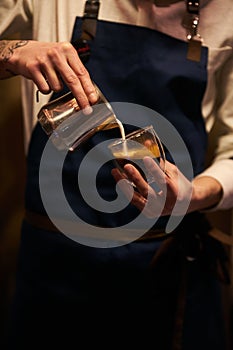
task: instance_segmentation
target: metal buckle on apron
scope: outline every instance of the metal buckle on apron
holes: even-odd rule
[[[87,0],[85,4],[83,20],[81,37],[74,41],[72,44],[75,48],[82,62],[85,63],[89,60],[91,51],[90,48],[89,42],[94,39],[96,32],[98,16],[100,3],[99,0]]]
[[[184,26],[187,30],[188,50],[187,55],[187,59],[199,62],[201,58],[201,51],[202,43],[203,39],[202,38],[198,32],[199,18],[199,10],[200,4],[199,0],[187,0],[186,3],[187,9],[187,13],[185,19],[183,23]]]
[[[90,56],[90,46],[87,40],[80,38],[73,42],[72,44],[76,50],[79,56],[79,57],[83,63],[85,63],[89,60]]]

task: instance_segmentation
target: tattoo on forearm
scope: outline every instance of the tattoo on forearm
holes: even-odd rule
[[[26,40],[14,41],[10,41],[4,40],[0,42],[0,55],[1,59],[3,62],[7,62],[13,54],[15,49],[16,49],[20,47],[24,46],[29,42]]]

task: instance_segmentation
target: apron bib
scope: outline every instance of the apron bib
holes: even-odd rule
[[[187,43],[178,40],[153,30],[120,24],[98,21],[96,37],[90,44],[91,48],[91,56],[86,66],[92,78],[97,84],[110,102],[128,102],[147,107],[161,114],[173,125],[182,137],[190,154],[195,176],[203,170],[204,165],[207,137],[201,111],[201,104],[206,85],[207,48],[202,48],[201,61],[197,63],[186,59],[187,49]],[[77,188],[76,179],[79,166],[87,153],[100,142],[120,136],[118,128],[99,132],[73,152],[68,153],[63,169],[64,179],[64,188],[69,204],[78,216],[91,224],[106,227],[115,227],[125,224],[125,218],[129,221],[138,215],[138,211],[130,205],[122,212],[110,214],[98,212],[86,204]],[[38,124],[33,134],[28,157],[29,161],[28,170],[29,174],[26,194],[26,206],[29,211],[44,213],[43,203],[37,200],[40,196],[38,182],[38,170],[40,160],[47,138]],[[111,175],[112,162],[100,168],[97,179],[97,185],[100,195],[109,200],[116,198],[115,182]],[[77,17],[74,29],[73,38],[79,34],[81,27],[82,19]],[[56,161],[47,163],[48,172],[56,172]],[[166,219],[162,218],[156,225],[158,227],[165,226]],[[88,169],[95,169],[96,163],[94,158]],[[132,130],[125,125],[126,134]],[[54,195],[54,207],[58,204]],[[58,209],[57,216],[62,216]],[[103,160],[106,154],[102,153]],[[50,188],[49,180],[47,187]],[[132,115],[132,126],[134,121]],[[54,98],[59,96],[54,94]],[[35,192],[35,197],[31,194]]]

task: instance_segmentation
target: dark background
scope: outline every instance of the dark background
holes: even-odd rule
[[[23,139],[22,117],[20,95],[20,81],[17,76],[8,80],[0,81],[0,168],[0,248],[0,348],[4,349],[1,345],[4,340],[6,322],[10,303],[11,302],[15,284],[15,276],[17,257],[19,245],[20,231],[20,226],[23,215],[23,210],[25,178],[25,168],[26,170]]]

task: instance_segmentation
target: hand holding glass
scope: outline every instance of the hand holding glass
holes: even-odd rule
[[[163,171],[165,171],[165,155],[163,147],[161,142],[153,127],[154,126],[147,126],[126,135],[125,139],[118,139],[112,143],[108,146],[112,153],[117,168],[125,175],[124,168],[125,164],[131,164],[135,166],[138,170],[147,183],[150,184],[154,182],[154,178],[152,174],[148,171],[143,162],[143,158],[147,156],[152,157],[160,166]]]

